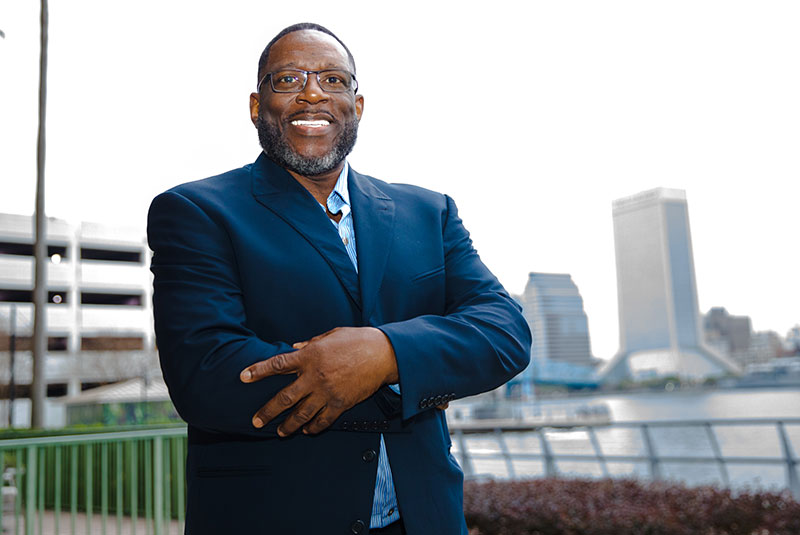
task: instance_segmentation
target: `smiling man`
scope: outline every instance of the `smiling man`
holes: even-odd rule
[[[329,29],[306,22],[282,30],[266,47],[259,61],[257,91],[250,96],[250,111],[264,152],[254,163],[218,176],[178,186],[156,197],[149,212],[148,235],[153,254],[155,326],[163,373],[175,406],[189,425],[187,534],[233,533],[466,535],[462,508],[463,476],[451,452],[444,409],[449,401],[498,387],[523,369],[529,360],[530,334],[517,306],[477,256],[450,197],[412,186],[389,184],[354,171],[344,159],[354,146],[365,99],[358,92],[355,62],[348,49]],[[409,157],[403,147],[397,157]]]

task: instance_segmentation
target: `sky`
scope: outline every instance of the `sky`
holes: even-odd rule
[[[700,310],[722,305],[735,315],[750,315],[756,330],[774,330],[783,335],[800,320],[800,208],[800,3],[793,1],[509,1],[305,2],[146,0],[125,3],[96,0],[51,1],[47,117],[46,214],[74,222],[91,221],[143,229],[151,198],[176,184],[210,176],[254,161],[260,149],[248,112],[248,96],[255,89],[257,60],[264,45],[282,28],[298,21],[315,21],[332,29],[353,51],[365,106],[356,147],[348,160],[356,170],[386,180],[420,185],[452,196],[482,258],[511,293],[523,292],[529,272],[570,273],[583,296],[595,356],[610,359],[619,346],[611,202],[657,186],[687,191]],[[4,0],[0,8],[0,168],[0,213],[32,214],[35,200],[39,32],[38,1]]]

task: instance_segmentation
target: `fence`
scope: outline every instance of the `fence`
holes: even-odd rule
[[[82,435],[0,440],[0,471],[3,475],[3,505],[0,509],[0,523],[5,534],[24,535],[59,533],[168,535],[183,532],[185,501],[186,427],[169,428]],[[455,438],[455,451],[468,478],[484,475],[474,465],[486,461],[501,463],[507,477],[559,476],[567,473],[561,466],[570,463],[592,463],[601,477],[615,476],[610,467],[615,463],[638,463],[647,467],[644,475],[656,480],[669,477],[664,467],[670,463],[713,466],[724,485],[731,485],[730,467],[739,465],[778,467],[785,472],[784,485],[800,500],[800,482],[797,471],[798,457],[792,444],[800,444],[800,422],[800,418],[779,420],[745,419],[664,422],[628,422],[571,426],[567,430],[551,427],[526,427],[523,421],[509,422],[505,425],[471,421],[468,425],[452,424],[451,431]],[[556,439],[568,435],[574,439],[580,437],[588,446],[588,452],[563,451]],[[664,453],[661,448],[680,432],[684,433],[682,454]],[[734,455],[727,451],[731,444],[741,446],[749,435],[753,455]],[[617,446],[602,443],[601,433],[617,433],[620,440]],[[685,442],[687,436],[703,437],[709,453],[697,455],[699,440]],[[633,436],[639,436],[640,452],[630,453],[630,443]],[[522,470],[521,464],[537,462],[534,472]],[[764,454],[770,444],[781,454],[775,455]],[[536,436],[538,447],[530,447],[527,441]],[[490,440],[495,448],[486,447]]]
[[[186,428],[176,428],[6,440],[0,441],[0,471],[3,475],[3,505],[0,509],[0,525],[5,533],[29,535],[51,533],[82,533],[163,535],[182,532],[185,498],[185,476]]]
[[[800,481],[797,470],[798,455],[792,440],[800,447],[800,418],[788,419],[722,419],[718,420],[617,422],[610,424],[587,424],[567,429],[548,427],[525,427],[524,423],[508,421],[506,425],[489,424],[482,426],[474,421],[464,426],[452,425],[451,432],[456,438],[455,451],[467,478],[494,477],[499,470],[481,471],[474,468],[479,461],[500,461],[508,478],[531,476],[530,467],[527,473],[519,467],[534,460],[538,474],[553,477],[567,475],[558,465],[572,463],[590,463],[596,468],[595,473],[602,477],[614,476],[609,468],[613,464],[644,465],[647,469],[644,475],[654,480],[667,479],[676,475],[665,470],[666,465],[715,466],[719,481],[724,487],[732,487],[730,468],[734,466],[763,467],[780,467],[784,472],[783,487],[790,490],[800,500]],[[553,441],[566,432],[586,444],[582,451],[557,451]],[[608,444],[604,449],[598,436],[599,432],[615,432],[624,444]],[[524,450],[509,448],[510,437],[521,434],[526,435],[526,440],[516,442],[525,444]],[[729,450],[750,451],[751,455],[731,454]],[[531,448],[530,439],[536,436],[539,445]],[[477,435],[479,439],[470,445],[469,435]],[[633,447],[637,434],[641,447]],[[722,434],[727,440],[719,440]],[[764,453],[772,450],[775,454]],[[708,453],[696,454],[704,450]]]

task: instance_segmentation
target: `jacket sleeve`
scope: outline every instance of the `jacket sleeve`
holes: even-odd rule
[[[247,434],[275,438],[277,427],[286,414],[280,416],[261,429],[253,428],[251,419],[255,412],[281,389],[296,379],[296,375],[269,377],[247,385],[239,380],[240,371],[253,363],[294,350],[287,341],[263,341],[247,324],[245,307],[232,242],[223,223],[216,220],[193,200],[178,192],[168,191],[155,198],[148,214],[148,241],[153,253],[151,268],[154,275],[154,309],[155,329],[162,371],[175,407],[183,419],[193,426],[214,433]],[[377,396],[373,396],[345,412],[340,421],[385,421]],[[332,428],[346,429],[337,422]]]
[[[444,250],[446,307],[444,315],[426,315],[379,326],[389,339],[395,351],[402,390],[402,418],[407,419],[422,411],[448,401],[490,390],[506,382],[525,368],[530,360],[531,333],[518,305],[481,261],[451,199],[446,197],[446,207],[442,216],[442,233]]]

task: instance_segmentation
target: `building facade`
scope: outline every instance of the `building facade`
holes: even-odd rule
[[[48,218],[48,259],[47,266],[48,295],[47,314],[48,352],[46,356],[45,377],[49,397],[78,394],[85,387],[136,377],[159,375],[152,322],[152,284],[149,269],[150,254],[143,232],[89,223],[71,224],[63,220]],[[0,213],[0,384],[5,387],[0,395],[0,427],[8,423],[11,347],[13,338],[14,358],[13,380],[16,385],[15,425],[27,426],[28,394],[32,376],[33,282],[34,265],[33,250],[33,217]],[[48,424],[57,425],[51,417],[47,416]]]
[[[582,298],[577,287],[569,274],[556,274],[531,272],[524,293],[518,298],[533,335],[530,365],[516,380],[523,384],[536,382],[588,386],[595,384],[594,373],[596,362],[592,355],[587,317],[585,313]]]
[[[740,368],[730,359],[707,346],[704,341],[698,302],[686,194],[681,190],[659,188],[614,201],[613,215],[616,261],[620,335],[620,348],[617,354],[602,370],[603,379],[612,382],[628,379],[640,380],[664,376],[674,376],[694,380],[740,372]]]

